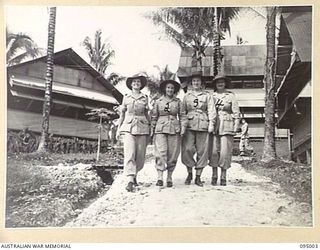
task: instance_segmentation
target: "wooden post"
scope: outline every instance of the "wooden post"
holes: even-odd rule
[[[99,159],[100,149],[101,139],[102,123],[102,117],[100,114],[99,128],[98,141],[97,156],[96,160],[98,163]]]

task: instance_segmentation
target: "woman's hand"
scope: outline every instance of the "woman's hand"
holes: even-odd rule
[[[186,131],[186,130],[183,126],[181,129],[180,135],[183,136],[184,136],[184,135]]]
[[[118,128],[116,135],[116,140],[119,140],[121,135],[121,133],[119,129]]]

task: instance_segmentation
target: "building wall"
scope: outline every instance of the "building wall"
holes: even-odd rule
[[[295,126],[294,126],[292,130],[293,138],[293,147],[294,149],[310,139],[311,137],[311,112],[306,112],[302,119],[297,120],[297,122]]]
[[[72,136],[85,138],[92,139],[98,139],[98,132],[97,123],[86,121],[73,119],[54,116],[50,116],[50,122],[49,133],[53,133],[54,135],[67,136]],[[21,111],[17,110],[9,109],[7,111],[7,129],[21,130],[27,128],[34,132],[41,132],[42,114]],[[103,135],[102,139],[106,139],[105,135]]]

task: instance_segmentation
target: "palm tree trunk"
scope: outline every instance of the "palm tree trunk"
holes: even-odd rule
[[[220,70],[221,64],[221,60],[220,49],[221,51],[220,44],[219,24],[218,10],[218,7],[215,7],[214,10],[214,28],[213,49],[213,77],[215,77],[218,73]]]
[[[41,137],[38,149],[38,152],[46,152],[47,150],[48,139],[49,127],[49,119],[51,107],[52,92],[53,74],[54,51],[55,26],[56,20],[56,7],[51,7],[49,17],[48,33],[47,54],[47,61],[46,59],[47,65],[46,74],[45,89],[45,93],[43,107],[43,117],[42,126]]]
[[[276,7],[267,7],[267,32],[266,36],[267,40],[267,55],[265,67],[265,74],[264,78],[265,86],[265,121],[264,142],[264,146],[262,160],[268,162],[276,158],[275,141],[275,79],[275,27],[276,11]]]

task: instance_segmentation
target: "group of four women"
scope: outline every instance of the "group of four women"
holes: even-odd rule
[[[118,132],[118,136],[123,133],[124,151],[124,169],[129,179],[126,190],[132,192],[137,184],[137,174],[144,166],[146,150],[150,135],[154,140],[154,146],[155,164],[158,174],[157,186],[164,186],[163,173],[167,171],[166,187],[173,187],[172,175],[181,149],[181,159],[187,170],[186,185],[190,185],[193,179],[193,168],[195,168],[195,178],[194,183],[199,186],[203,186],[201,175],[204,167],[208,165],[212,167],[212,185],[217,185],[218,177],[218,167],[221,168],[220,185],[226,185],[227,178],[226,174],[231,165],[231,160],[233,145],[233,138],[239,127],[239,107],[234,94],[226,89],[231,80],[223,76],[218,76],[212,81],[213,93],[204,89],[205,85],[201,72],[194,72],[189,78],[190,84],[182,102],[176,96],[180,88],[180,84],[173,80],[165,80],[160,83],[160,89],[163,95],[154,102],[151,112],[149,112],[148,96],[140,92],[146,86],[147,80],[144,76],[138,75],[127,78],[126,84],[132,93],[125,96],[121,105]]]

